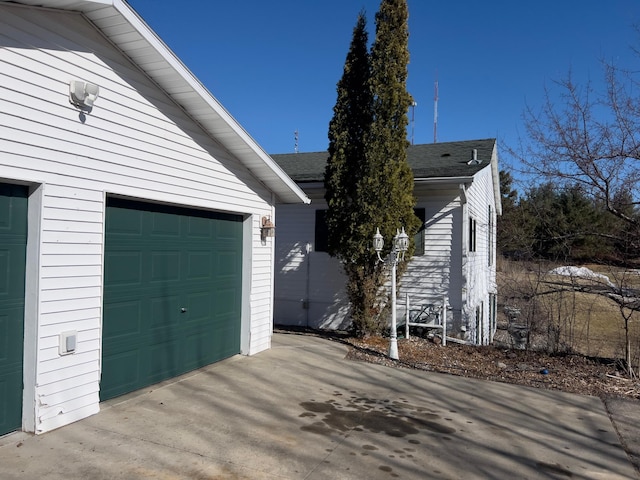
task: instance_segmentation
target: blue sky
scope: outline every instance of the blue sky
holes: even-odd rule
[[[529,2],[510,0],[464,0],[450,1],[409,0],[410,55],[408,89],[417,103],[413,137],[416,144],[433,142],[434,84],[437,75],[439,86],[438,119],[438,142],[496,137],[500,144],[514,145],[519,134],[524,134],[521,117],[526,104],[535,108],[542,102],[545,86],[553,88],[553,81],[565,77],[570,68],[575,81],[591,81],[596,88],[602,84],[601,60],[613,61],[622,66],[635,67],[640,60],[630,47],[640,45],[640,37],[632,27],[640,21],[640,0],[538,0]],[[294,130],[299,132],[298,149],[302,152],[326,150],[328,125],[336,98],[336,84],[340,78],[357,16],[361,9],[366,10],[371,42],[375,34],[374,16],[380,0],[256,0],[234,1],[182,0],[129,0],[130,4],[259,144],[269,153],[287,153],[295,151]]]

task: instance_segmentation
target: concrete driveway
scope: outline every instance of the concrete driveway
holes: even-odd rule
[[[272,350],[250,357],[237,356],[185,376],[102,404],[100,414],[38,437],[18,432],[0,439],[0,479],[60,479],[386,479],[637,479],[636,472],[624,451],[600,399],[438,374],[347,361],[345,345],[314,337],[292,334],[275,334]]]

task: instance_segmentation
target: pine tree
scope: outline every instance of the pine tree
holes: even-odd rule
[[[329,130],[329,158],[325,176],[329,252],[340,259],[348,280],[347,291],[351,306],[351,315],[355,333],[360,335],[379,332],[387,322],[381,313],[380,292],[387,278],[383,265],[377,263],[372,247],[372,239],[377,227],[386,238],[386,253],[391,249],[391,240],[397,229],[404,227],[411,238],[420,224],[414,213],[413,176],[407,161],[406,151],[408,144],[406,133],[408,122],[407,112],[412,100],[406,89],[408,54],[408,12],[406,0],[383,0],[376,16],[376,38],[370,55],[367,54],[366,20],[362,12],[358,18],[342,78],[338,84],[338,98]],[[399,273],[405,269],[400,265]]]

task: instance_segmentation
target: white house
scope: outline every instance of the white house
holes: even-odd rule
[[[400,283],[398,299],[398,316],[403,319],[406,293],[412,305],[442,304],[445,297],[450,307],[448,334],[479,344],[489,344],[495,331],[497,296],[495,261],[496,229],[496,216],[501,214],[496,139],[484,139],[408,146],[408,161],[413,171],[415,182],[414,193],[417,199],[416,214],[423,221],[423,227],[416,237],[417,251]],[[278,228],[276,244],[275,320],[277,324],[324,329],[343,329],[349,326],[349,307],[344,287],[344,276],[338,261],[326,254],[326,231],[323,222],[325,207],[323,178],[327,157],[326,152],[271,155],[312,200],[310,206],[277,204]]]
[[[0,0],[0,435],[16,430],[42,433],[98,412],[102,401],[239,353],[251,355],[270,347],[273,315],[274,242],[262,228],[263,221],[275,219],[275,203],[308,203],[306,195],[245,131],[123,0]]]

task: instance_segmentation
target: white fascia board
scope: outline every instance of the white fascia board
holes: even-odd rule
[[[496,214],[500,216],[502,215],[502,207],[500,187],[499,171],[498,162],[497,146],[494,142],[494,145],[491,161],[493,188],[494,197],[496,208]]]
[[[302,190],[242,127],[136,12],[124,0],[16,0],[12,1],[0,0],[0,3],[20,3],[26,5],[81,12],[118,48],[170,97],[214,139],[236,157],[270,190],[284,203],[310,203],[309,199]],[[135,59],[145,55],[159,57],[147,68]],[[117,32],[110,33],[108,24],[118,24]],[[135,41],[130,40],[132,35],[141,37]],[[191,91],[196,95],[188,95]]]

